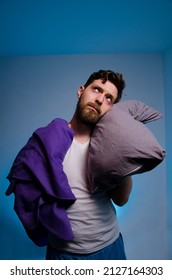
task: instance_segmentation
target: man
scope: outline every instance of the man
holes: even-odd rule
[[[132,188],[132,181],[129,176],[123,181],[121,185],[116,187],[107,193],[103,192],[99,192],[91,193],[87,180],[87,157],[91,135],[95,125],[111,108],[114,103],[118,102],[121,98],[125,83],[122,75],[109,70],[101,70],[92,74],[84,85],[80,87],[77,93],[78,97],[78,103],[74,115],[69,123],[64,120],[58,119],[53,120],[48,126],[37,129],[24,147],[20,151],[15,160],[8,176],[10,184],[6,192],[7,196],[14,192],[15,196],[14,208],[22,223],[29,237],[33,242],[39,246],[47,246],[47,250],[46,259],[66,260],[71,259],[91,260],[116,259],[126,259],[124,246],[118,225],[117,218],[113,202],[118,205],[122,206],[127,202]]]
[[[58,239],[52,234],[49,235],[49,242],[47,250],[47,259],[126,259],[121,235],[119,231],[116,214],[113,206],[111,200],[116,204],[121,206],[127,202],[131,190],[132,184],[130,177],[126,178],[123,184],[108,193],[99,193],[91,194],[86,179],[86,169],[87,155],[91,134],[94,126],[105,113],[110,110],[113,104],[120,100],[125,83],[121,74],[108,71],[101,70],[92,74],[84,86],[81,86],[78,91],[78,102],[76,110],[72,119],[68,125],[75,132],[73,141],[65,156],[63,164],[64,170],[67,175],[72,191],[77,199],[75,203],[68,208],[67,212],[74,235],[74,239],[70,241],[65,241]]]

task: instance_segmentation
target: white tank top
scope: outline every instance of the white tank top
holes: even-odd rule
[[[86,182],[86,174],[87,156],[89,144],[89,141],[83,144],[79,143],[74,139],[65,157],[63,164],[64,170],[67,175],[69,183],[73,192],[77,199],[75,203],[66,210],[69,218],[74,235],[74,239],[71,241],[66,241],[58,240],[55,236],[51,235],[49,239],[50,245],[56,249],[80,254],[87,254],[102,249],[115,241],[119,235],[119,229],[115,210],[111,201],[105,193],[101,192],[97,192],[93,194],[90,192],[89,187]]]

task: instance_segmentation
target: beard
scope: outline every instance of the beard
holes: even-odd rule
[[[95,103],[90,102],[86,103],[88,104],[82,105],[82,98],[78,101],[77,108],[77,114],[80,120],[85,124],[90,126],[91,125],[95,125],[100,119],[102,115],[101,110],[99,105]]]

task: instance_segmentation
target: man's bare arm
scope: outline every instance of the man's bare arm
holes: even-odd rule
[[[108,194],[115,204],[119,206],[122,206],[127,203],[132,189],[132,177],[128,176],[127,178],[126,176],[122,183],[118,186],[117,186],[113,189],[109,191],[108,190]]]

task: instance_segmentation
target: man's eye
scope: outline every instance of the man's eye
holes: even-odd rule
[[[94,91],[99,92],[99,88],[98,87],[94,87]]]
[[[107,96],[106,98],[108,102],[108,103],[112,103],[112,101],[113,103],[112,96]]]

